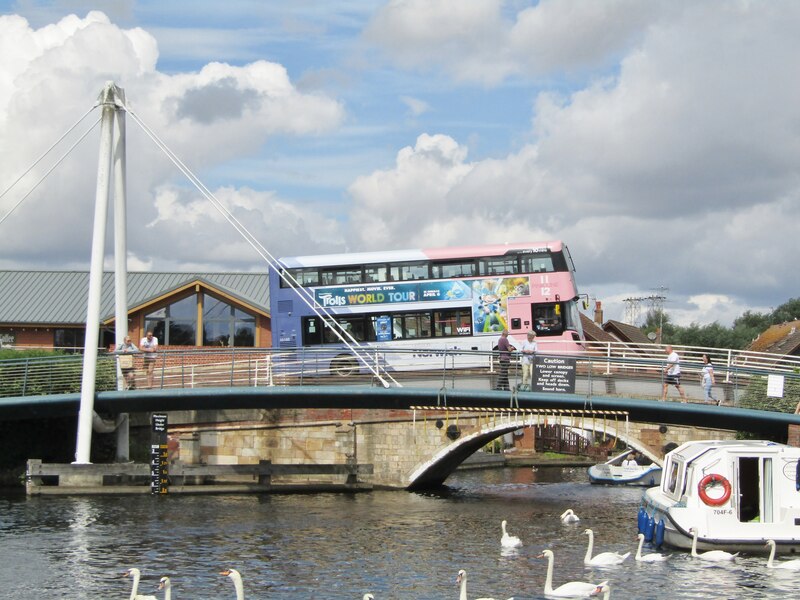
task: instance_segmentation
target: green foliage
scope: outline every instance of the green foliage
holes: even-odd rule
[[[794,413],[800,399],[800,378],[787,376],[784,381],[783,398],[767,397],[767,376],[759,376],[752,378],[743,396],[738,403],[743,408],[789,413]]]
[[[46,350],[0,350],[0,397],[31,396],[49,394],[80,393],[83,355]],[[114,362],[101,355],[98,359],[96,375],[96,391],[104,391],[116,389],[116,375]]]
[[[655,332],[662,326],[662,342],[671,344],[715,348],[745,349],[759,335],[772,325],[800,319],[800,298],[791,299],[768,314],[756,313],[747,311],[734,320],[732,327],[725,327],[716,322],[705,325],[693,323],[685,327],[672,324],[667,313],[655,310],[648,311],[642,330],[646,333]]]

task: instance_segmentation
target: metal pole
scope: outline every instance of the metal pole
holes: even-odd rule
[[[83,361],[80,408],[79,412],[75,460],[75,464],[89,464],[91,447],[93,407],[95,391],[100,312],[103,271],[103,257],[109,193],[115,107],[113,102],[115,87],[113,83],[108,83],[99,96],[99,102],[102,106],[102,116],[95,205],[93,235]]]
[[[117,347],[123,343],[128,333],[127,280],[126,190],[126,125],[125,110],[115,110],[117,128],[113,167],[114,187],[114,227],[115,259],[115,338]],[[129,422],[128,415],[124,413],[117,417],[116,462],[128,462],[130,458],[129,445]],[[125,104],[124,89],[115,88],[116,96]],[[118,377],[118,390],[123,389],[125,384],[123,377]]]

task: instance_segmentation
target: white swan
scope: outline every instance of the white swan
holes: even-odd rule
[[[775,563],[773,562],[776,551],[776,545],[775,541],[770,539],[766,541],[766,546],[770,546],[770,552],[767,564],[767,567],[771,569],[777,569],[796,570],[800,569],[800,559],[796,559]]]
[[[643,555],[641,554],[645,536],[641,532],[637,536],[639,541],[637,551],[635,555],[635,560],[642,562],[658,562],[667,560],[669,557],[669,555],[665,555],[658,553],[650,553]]]
[[[164,590],[164,600],[171,600],[171,583],[169,577],[165,577],[167,576],[161,578],[159,583],[158,590]]]
[[[565,524],[576,523],[580,521],[580,518],[576,515],[572,509],[567,509],[560,517],[561,521]]]
[[[244,595],[243,584],[242,579],[240,574],[237,570],[233,569],[227,569],[220,572],[220,575],[226,576],[230,578],[233,582],[235,587],[236,595],[236,600],[244,600]]]
[[[467,574],[465,570],[461,569],[458,573],[456,581],[457,584],[460,584],[460,593],[459,600],[467,600],[467,593],[466,589],[467,585]],[[496,600],[493,598],[479,598],[476,600]],[[512,598],[507,599],[510,600],[514,600],[513,596]]]
[[[601,584],[597,584],[577,581],[573,581],[563,584],[557,588],[553,589],[552,583],[554,556],[552,550],[546,549],[537,558],[547,557],[548,565],[544,591],[545,596],[550,597],[582,598],[588,596],[596,590]]]
[[[586,553],[584,559],[584,564],[592,566],[609,566],[621,564],[631,553],[620,554],[616,552],[605,552],[592,556],[593,544],[593,532],[591,529],[587,529],[583,532],[589,536],[589,541]]]
[[[142,595],[138,594],[138,588],[141,576],[141,571],[137,568],[131,568],[123,573],[123,577],[132,577],[132,586],[129,600],[157,600],[156,596],[150,595]]]
[[[507,523],[506,519],[501,522],[502,535],[501,540],[501,545],[506,548],[512,548],[522,546],[522,542],[520,538],[516,536],[509,535],[506,529]]]
[[[370,593],[365,593],[363,596],[362,600],[374,600],[374,595]]]
[[[714,562],[719,562],[733,560],[739,553],[733,554],[720,550],[713,550],[698,554],[697,549],[697,538],[698,538],[696,529],[690,527],[689,532],[693,535],[693,539],[691,551],[691,556],[704,560]]]
[[[611,594],[611,590],[610,586],[608,582],[604,582],[597,586],[596,591],[592,592],[591,596],[598,596],[602,595],[603,600],[610,600]]]

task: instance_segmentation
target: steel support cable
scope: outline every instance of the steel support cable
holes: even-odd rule
[[[331,329],[338,338],[378,379],[386,388],[388,385],[381,376],[377,368],[373,368],[369,362],[352,344],[359,345],[357,340],[332,317],[330,312],[318,305],[307,290],[298,287],[296,279],[281,272],[276,260],[240,222],[215,198],[213,194],[175,154],[167,147],[165,143],[132,112],[128,111],[134,119],[168,157],[222,215],[245,239],[268,264],[274,268],[282,278],[295,290],[301,289],[309,298],[301,298]],[[384,375],[401,388],[399,383],[390,375],[384,371]],[[346,335],[351,341],[346,340],[342,334]]]
[[[97,125],[101,121],[101,117],[94,122],[46,172],[42,176],[31,188],[28,192],[24,195],[9,209],[7,213],[0,218],[0,225],[28,198],[49,175],[52,171],[56,169],[63,161],[75,148]],[[91,111],[89,111],[65,133],[21,175],[7,188],[0,195],[0,199],[14,187],[43,159],[51,152],[53,148],[61,142]]]
[[[306,305],[329,326],[337,337],[378,379],[384,387],[390,387],[377,368],[372,366],[368,360],[352,344],[358,345],[358,341],[337,321],[333,318],[328,310],[318,305],[309,292],[299,285],[295,278],[280,269],[277,260],[246,228],[234,215],[230,213],[205,185],[155,133],[132,111],[123,105],[126,111],[143,130],[176,166],[193,184],[201,193],[268,264],[277,271],[280,277],[296,291],[303,291],[299,295]],[[393,377],[384,370],[384,375],[397,385],[401,386]],[[346,340],[344,336],[349,337],[350,341]]]

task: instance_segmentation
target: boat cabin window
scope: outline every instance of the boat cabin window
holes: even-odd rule
[[[676,498],[680,498],[680,479],[682,463],[678,462],[673,458],[669,463],[667,468],[668,474],[665,483],[665,492]]]

